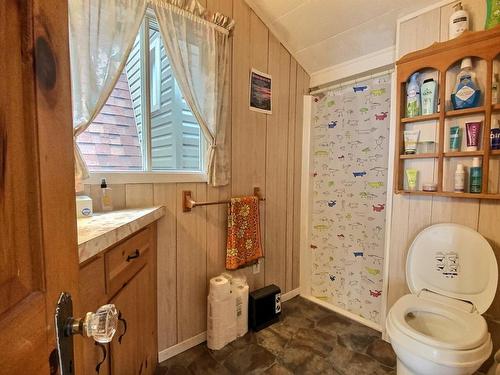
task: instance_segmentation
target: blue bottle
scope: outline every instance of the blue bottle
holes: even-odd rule
[[[478,106],[481,94],[477,84],[475,74],[472,70],[472,61],[470,57],[462,59],[461,70],[457,77],[456,87],[451,95],[451,100],[453,109],[462,109],[476,107]]]

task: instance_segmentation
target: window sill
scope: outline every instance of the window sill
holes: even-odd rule
[[[207,182],[208,178],[207,174],[204,172],[191,172],[176,171],[154,172],[120,172],[115,171],[111,172],[91,172],[89,178],[83,181],[83,184],[100,184],[102,179],[105,178],[108,184],[128,184],[139,183],[143,184],[150,183],[188,183]]]

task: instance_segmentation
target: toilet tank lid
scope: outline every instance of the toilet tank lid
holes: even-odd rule
[[[406,264],[406,276],[408,287],[412,293],[417,293],[425,289],[450,297],[473,303],[479,313],[484,313],[490,306],[495,296],[498,279],[498,268],[494,252],[487,240],[481,234],[470,228],[459,224],[445,223],[433,225],[424,229],[418,234],[410,247]]]

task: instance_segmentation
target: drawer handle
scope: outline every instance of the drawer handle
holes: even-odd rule
[[[128,263],[129,261],[139,257],[140,255],[140,253],[138,249],[137,248],[134,252],[134,253],[128,255],[126,260],[127,260]]]

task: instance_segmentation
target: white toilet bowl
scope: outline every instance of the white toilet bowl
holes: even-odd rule
[[[492,344],[485,320],[480,314],[488,308],[494,298],[498,277],[498,269],[492,249],[484,238],[471,229],[453,224],[439,224],[426,229],[418,235],[411,247],[408,255],[406,272],[409,289],[412,293],[402,297],[391,307],[386,320],[387,333],[397,356],[397,375],[472,375],[489,356],[492,350]]]

